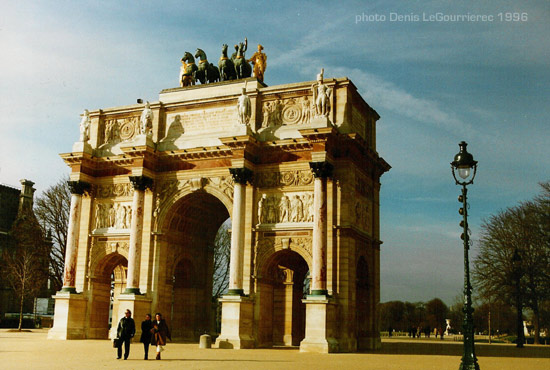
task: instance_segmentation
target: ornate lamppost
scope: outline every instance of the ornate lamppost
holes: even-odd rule
[[[472,184],[476,174],[477,168],[477,161],[474,160],[472,154],[468,153],[466,149],[467,143],[463,141],[459,144],[460,149],[459,153],[455,155],[454,160],[451,164],[452,172],[456,184],[462,186],[462,194],[458,197],[458,201],[462,203],[459,213],[464,217],[459,226],[463,227],[463,232],[461,236],[464,244],[464,318],[463,327],[464,337],[463,355],[459,369],[462,370],[479,370],[479,366],[475,355],[474,340],[473,309],[471,295],[472,288],[470,280],[469,267],[469,231],[467,217],[467,211],[468,207],[467,198],[467,185]],[[459,178],[455,175],[457,171]]]

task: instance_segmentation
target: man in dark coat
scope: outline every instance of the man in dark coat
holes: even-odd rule
[[[148,355],[149,347],[151,343],[151,339],[152,335],[151,329],[153,328],[153,324],[151,320],[151,316],[150,314],[146,314],[146,318],[145,319],[141,324],[141,333],[140,342],[143,343],[144,347],[144,359],[146,360],[148,359]]]
[[[135,323],[131,316],[131,312],[128,308],[125,312],[125,316],[120,320],[117,329],[117,337],[119,341],[117,349],[117,359],[120,359],[122,354],[122,343],[124,343],[124,359],[125,361],[128,357],[130,349],[130,344],[131,340],[135,334]]]
[[[151,344],[156,346],[157,356],[156,354],[156,359],[160,361],[161,357],[160,353],[164,350],[164,345],[165,347],[168,337],[171,341],[171,335],[167,325],[165,321],[160,313],[156,313],[155,318],[153,321],[153,329],[151,330],[152,334],[151,340]]]

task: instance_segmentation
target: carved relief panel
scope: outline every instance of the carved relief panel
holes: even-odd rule
[[[133,140],[135,136],[139,134],[139,116],[132,116],[134,117],[129,117],[114,119],[106,119],[103,126],[102,137],[104,145],[108,143],[115,144],[121,142]]]
[[[263,224],[292,223],[297,223],[312,222],[314,213],[313,208],[313,192],[291,192],[278,194],[262,194],[257,204],[257,221],[258,225]]]
[[[299,170],[275,172],[276,171],[262,172],[255,173],[255,186],[262,188],[266,188],[288,186],[301,186],[313,184],[313,173],[309,170]]]
[[[132,210],[132,206],[131,202],[96,202],[95,207],[94,220],[95,230],[104,229],[129,229],[131,224]]]
[[[304,96],[283,100],[279,99],[263,102],[262,107],[262,118],[261,127],[263,128],[271,126],[288,125],[298,125],[310,123],[311,118],[315,115],[315,109],[311,97]]]

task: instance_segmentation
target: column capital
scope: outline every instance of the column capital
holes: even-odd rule
[[[83,195],[84,192],[89,192],[91,189],[91,184],[83,181],[67,181],[67,183],[70,189],[71,193],[72,194]]]
[[[245,185],[247,182],[251,182],[253,177],[253,171],[245,167],[241,168],[231,168],[229,169],[230,173],[232,176],[234,181],[237,183]]]
[[[332,177],[333,171],[333,166],[331,163],[324,161],[326,162],[309,162],[310,167],[313,173],[314,177],[319,178],[323,178]]]
[[[150,178],[146,176],[129,176],[130,181],[132,184],[135,190],[139,190],[144,191],[148,188],[151,189],[153,185],[153,179]]]

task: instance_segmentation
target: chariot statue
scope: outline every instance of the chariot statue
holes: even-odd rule
[[[195,85],[195,73],[198,69],[195,63],[195,60],[192,54],[186,51],[181,60],[182,64],[180,71],[180,86],[183,87],[188,86]]]
[[[236,55],[234,61],[237,79],[240,79],[250,77],[252,72],[252,68],[248,62],[247,62],[245,57],[245,53],[247,49],[247,40],[245,37],[245,43],[239,43],[237,49]]]
[[[218,63],[220,77],[220,81],[231,80],[236,79],[236,72],[234,64],[232,59],[228,58],[227,53],[228,45],[223,43],[222,48],[221,56]]]
[[[195,79],[201,82],[201,84],[216,82],[220,80],[220,73],[217,67],[212,64],[208,62],[206,54],[202,49],[197,48],[195,55],[195,58],[199,58],[199,63],[197,69],[195,73]]]

